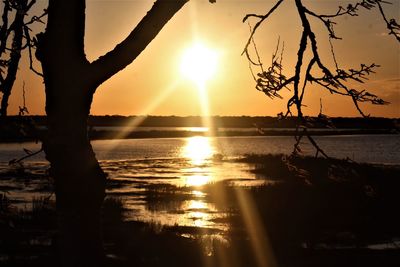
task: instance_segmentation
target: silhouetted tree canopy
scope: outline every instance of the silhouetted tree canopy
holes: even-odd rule
[[[314,83],[326,89],[331,93],[350,97],[361,116],[368,116],[360,109],[359,102],[369,102],[380,106],[388,103],[375,95],[365,90],[357,90],[348,85],[350,80],[363,84],[367,76],[374,72],[379,65],[375,64],[360,64],[360,67],[346,70],[339,67],[336,57],[332,40],[342,39],[335,33],[335,19],[344,16],[358,16],[359,9],[378,9],[387,26],[388,33],[400,42],[400,26],[395,19],[388,19],[385,14],[383,6],[391,3],[387,1],[377,0],[363,0],[345,7],[339,6],[337,10],[331,14],[319,14],[311,10],[313,3],[304,4],[302,0],[293,1],[302,26],[302,31],[297,53],[297,59],[293,75],[284,74],[283,58],[284,48],[279,39],[276,49],[272,54],[270,66],[266,68],[259,55],[254,39],[254,35],[260,26],[274,13],[279,12],[284,13],[279,8],[285,0],[279,0],[274,5],[265,15],[249,14],[244,17],[243,22],[247,21],[251,18],[258,20],[251,29],[251,33],[243,52],[247,56],[252,74],[256,83],[256,89],[264,93],[270,98],[281,97],[280,90],[287,89],[292,90],[292,96],[288,99],[286,112],[280,114],[283,118],[292,115],[292,107],[295,106],[298,118],[303,118],[302,106],[305,92],[309,85]],[[331,49],[331,53],[336,66],[332,70],[321,58],[315,29],[319,21],[327,32]],[[309,51],[312,55],[309,61],[305,55]],[[255,52],[256,58],[251,57],[251,50]],[[253,68],[258,68],[257,74],[254,73]],[[311,18],[317,19],[314,24]]]
[[[7,116],[8,101],[15,81],[19,65],[22,50],[29,49],[30,67],[35,73],[40,74],[33,68],[32,59],[32,49],[35,45],[35,41],[31,36],[31,31],[30,26],[35,23],[43,23],[41,19],[46,15],[46,12],[39,16],[33,16],[29,17],[28,13],[36,3],[36,0],[3,0],[4,5],[1,16],[0,37],[0,91],[2,95],[0,110],[0,116]],[[20,112],[28,112],[24,104],[23,107],[20,107]]]

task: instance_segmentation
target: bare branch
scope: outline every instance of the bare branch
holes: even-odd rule
[[[155,37],[173,16],[176,12],[180,10],[188,0],[157,0],[151,9],[147,14],[140,22],[137,26],[122,43],[118,44],[114,49],[98,59],[91,64],[91,72],[95,77],[95,79],[99,85],[124,68],[134,60],[146,47]]]
[[[357,90],[347,84],[352,81],[363,84],[369,75],[375,73],[375,69],[380,66],[376,64],[367,65],[362,63],[358,70],[352,69],[345,70],[340,69],[333,46],[332,39],[341,39],[336,34],[334,30],[334,18],[347,15],[352,16],[358,16],[359,9],[362,8],[369,10],[378,7],[390,33],[399,41],[400,35],[400,25],[393,19],[387,20],[381,5],[390,3],[382,0],[362,0],[353,5],[349,4],[346,8],[340,6],[336,13],[330,15],[318,14],[313,12],[303,5],[303,0],[295,0],[298,14],[303,28],[299,44],[294,74],[291,78],[286,78],[283,73],[282,59],[283,57],[283,48],[280,58],[276,56],[279,46],[278,42],[277,50],[273,53],[271,65],[268,69],[264,70],[257,48],[254,41],[254,35],[260,24],[274,12],[281,2],[277,2],[273,8],[264,15],[249,14],[244,19],[244,21],[252,17],[259,19],[252,30],[243,52],[247,56],[252,74],[256,82],[256,89],[265,93],[269,98],[280,97],[279,92],[282,88],[289,86],[293,86],[293,93],[287,102],[287,109],[285,114],[282,112],[278,114],[278,119],[283,119],[293,115],[291,108],[296,105],[298,121],[297,128],[295,136],[296,142],[293,153],[300,152],[300,142],[303,136],[307,136],[308,140],[316,148],[316,155],[320,154],[326,157],[327,156],[311,136],[307,130],[307,125],[311,122],[309,118],[303,116],[302,111],[304,97],[308,84],[314,83],[329,91],[330,93],[350,97],[357,111],[364,117],[369,117],[361,110],[360,103],[366,102],[377,105],[384,105],[389,103],[365,90]],[[317,18],[325,27],[329,37],[330,49],[335,66],[334,70],[329,68],[321,58],[318,49],[317,39],[309,20],[308,16]],[[331,127],[330,119],[322,113],[322,100],[320,103],[320,113],[316,119]],[[258,63],[254,62],[250,57],[250,43],[252,43],[257,57]],[[305,66],[304,59],[307,50],[311,55],[311,60]],[[261,69],[257,75],[254,75],[251,66],[255,66]],[[321,77],[314,77],[315,73],[322,73]],[[300,81],[304,81],[300,89]],[[306,67],[304,76],[302,71]]]
[[[25,26],[27,26],[37,22],[44,24],[46,23],[42,20],[42,19],[48,15],[48,12],[46,8],[44,11],[43,9],[43,13],[39,16],[32,16],[32,17],[29,21],[25,23]]]
[[[377,2],[379,9],[380,12],[385,22],[386,22],[387,28],[389,31],[389,35],[394,35],[394,36],[399,43],[400,41],[400,26],[396,21],[395,19],[391,19],[389,20],[387,19],[382,7],[381,2],[389,4],[388,2],[378,1]]]
[[[1,57],[5,50],[9,32],[8,29],[8,17],[9,11],[11,11],[9,2],[10,1],[6,0],[4,1],[4,5],[2,19],[2,25],[0,28],[0,57]]]
[[[250,14],[245,16],[243,20],[243,22],[246,22],[248,18],[252,17],[256,17],[260,19],[255,25],[253,29],[242,53],[242,55],[245,54],[248,49],[248,47],[250,44],[251,40],[253,37],[258,28],[262,23],[264,21],[277,9],[284,0],[280,0],[264,15],[260,15]]]
[[[32,49],[37,46],[37,42],[36,39],[31,39],[30,36],[28,28],[26,26],[25,30],[25,34],[27,39],[28,45],[28,46],[29,64],[30,68],[33,72],[39,76],[43,77],[43,75],[41,72],[37,71],[35,67],[34,68],[34,63]]]
[[[27,150],[23,150],[25,151],[27,155],[24,156],[20,158],[11,160],[10,162],[9,160],[9,165],[11,165],[18,164],[27,159],[39,154],[44,151],[43,146],[40,150],[33,152],[28,152]]]

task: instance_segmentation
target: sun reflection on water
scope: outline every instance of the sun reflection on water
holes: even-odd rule
[[[206,194],[200,191],[195,190],[191,192],[193,193],[192,194],[196,197],[205,197]]]
[[[210,182],[211,178],[212,177],[205,175],[197,174],[185,178],[185,185],[188,186],[202,186]]]
[[[190,163],[193,167],[188,169],[189,175],[182,178],[182,180],[185,186],[192,186],[199,187],[204,185],[210,182],[212,178],[209,168],[210,168],[210,160],[212,157],[215,150],[210,141],[210,137],[196,136],[187,139],[186,144],[183,148],[181,154],[184,158],[188,159]]]
[[[196,136],[187,139],[187,142],[182,152],[182,156],[189,159],[193,165],[201,165],[205,164],[207,160],[209,160],[212,156],[215,150],[215,148],[211,145],[210,138],[201,136]]]
[[[208,221],[212,218],[210,213],[209,213],[212,209],[212,207],[208,204],[200,200],[190,200],[181,208],[186,211],[187,211],[186,215],[181,219],[187,222],[185,223],[196,227],[205,227],[210,226],[211,223]]]
[[[187,208],[187,209],[192,210],[206,209],[208,206],[207,204],[202,201],[196,200],[191,200],[188,205]]]
[[[212,164],[211,159],[215,151],[215,149],[211,142],[211,138],[202,136],[197,136],[186,139],[186,144],[183,148],[181,153],[182,157],[188,159],[192,167],[186,170],[188,175],[181,178],[185,186],[197,187],[196,191],[191,192],[198,197],[204,197],[205,195],[200,188],[208,183],[213,179],[211,170]],[[210,221],[213,217],[212,213],[210,213],[213,208],[206,202],[196,199],[198,200],[191,200],[187,202],[182,206],[182,210],[186,211],[184,216],[181,219],[181,223],[191,225],[197,227],[209,227],[214,224]]]

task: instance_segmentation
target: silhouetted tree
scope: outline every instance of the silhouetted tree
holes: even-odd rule
[[[38,44],[36,55],[42,66],[44,78],[46,98],[46,110],[48,122],[48,135],[42,144],[47,158],[51,164],[51,173],[55,180],[56,201],[60,234],[58,240],[59,251],[64,253],[59,254],[59,261],[62,266],[101,266],[104,256],[100,231],[100,210],[105,194],[106,176],[97,161],[88,137],[87,122],[94,93],[101,84],[123,69],[135,59],[153,39],[176,12],[185,4],[188,0],[157,0],[149,11],[125,40],[120,43],[111,51],[92,62],[87,61],[84,50],[85,16],[85,0],[50,0],[48,8],[48,20],[45,32],[37,36]]]
[[[36,22],[40,22],[45,13],[40,16],[32,16],[27,22],[25,19],[32,7],[36,2],[36,0],[3,0],[4,6],[2,11],[0,31],[0,91],[2,94],[0,109],[0,116],[3,117],[7,116],[8,101],[16,78],[22,50],[28,48],[30,57],[31,69],[35,71],[32,64],[32,55],[31,50],[34,45],[33,39],[30,36],[30,25]]]
[[[318,85],[327,90],[332,94],[350,97],[359,113],[364,117],[369,117],[360,108],[359,103],[368,102],[378,105],[383,105],[388,103],[377,96],[365,90],[356,90],[349,85],[349,81],[363,83],[368,75],[374,72],[378,64],[361,64],[359,68],[345,70],[340,68],[336,58],[332,41],[339,38],[334,31],[335,19],[342,16],[358,16],[359,10],[363,8],[369,10],[377,8],[385,23],[390,34],[400,43],[400,26],[395,19],[387,19],[382,5],[391,3],[383,0],[364,0],[351,4],[346,7],[339,6],[337,11],[332,14],[318,14],[307,7],[313,4],[304,5],[303,0],[288,1],[294,3],[301,23],[302,29],[294,73],[289,76],[283,72],[283,57],[284,47],[279,40],[275,51],[272,55],[271,65],[266,68],[262,62],[253,36],[262,23],[275,13],[285,0],[278,0],[265,15],[249,14],[244,17],[243,22],[251,18],[258,19],[254,26],[250,28],[250,35],[243,52],[247,57],[252,75],[256,83],[256,89],[262,92],[270,98],[283,98],[280,94],[283,89],[291,90],[292,94],[287,103],[287,110],[277,115],[282,119],[294,115],[292,109],[294,105],[297,115],[297,120],[296,142],[294,148],[294,154],[300,151],[299,143],[303,136],[307,136],[312,145],[316,148],[316,156],[320,153],[327,156],[307,132],[307,126],[316,120],[304,116],[302,110],[305,92],[309,85],[313,83]],[[323,25],[327,32],[335,68],[329,68],[327,64],[321,59],[316,34],[314,30],[315,26],[311,22],[310,17]],[[321,104],[320,113],[316,119],[320,122],[329,124],[329,118],[322,113],[322,102]],[[312,55],[309,61],[305,55],[307,51]],[[251,47],[255,53],[255,60],[251,55]],[[256,75],[253,70],[254,66],[259,69]]]

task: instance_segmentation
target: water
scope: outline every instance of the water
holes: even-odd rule
[[[391,164],[400,164],[400,135],[336,135],[334,136],[319,136],[315,138],[321,148],[331,156],[338,158],[348,158],[360,162]],[[158,139],[134,139],[112,140],[100,140],[92,142],[94,149],[99,160],[119,160],[153,158],[176,158],[185,157],[182,153],[184,148],[192,138],[162,138]],[[276,154],[280,153],[289,154],[292,150],[294,141],[293,137],[285,136],[265,136],[261,137],[228,137],[206,138],[206,143],[212,154],[220,154],[227,157],[239,157],[248,154],[265,154],[269,153]],[[31,143],[26,143],[0,144],[0,162],[7,162],[11,159],[24,156],[23,147],[32,151],[40,150],[40,144]],[[314,148],[305,140],[302,146],[304,154],[309,155],[314,155]],[[27,161],[44,161],[44,155],[42,154],[31,158]],[[202,139],[198,137],[194,137],[201,141]]]
[[[205,227],[226,230],[229,226],[222,220],[228,215],[216,207],[207,197],[206,184],[223,181],[236,186],[254,186],[268,182],[268,177],[257,176],[251,171],[255,166],[230,160],[249,154],[283,153],[288,154],[292,151],[294,138],[284,136],[269,136],[267,137],[225,137],[211,138],[205,137],[145,139],[105,140],[93,141],[93,147],[104,170],[108,173],[110,185],[107,195],[122,198],[128,211],[128,219],[154,222],[163,224]],[[329,156],[340,158],[348,158],[361,162],[388,164],[400,164],[400,135],[350,135],[348,136],[323,136],[314,138]],[[1,176],[0,188],[7,189],[9,196],[15,200],[17,205],[26,205],[26,202],[35,197],[48,194],[46,183],[33,178],[40,175],[44,176],[48,167],[42,153],[25,161],[25,165],[33,179],[21,181],[10,176]],[[25,156],[24,148],[33,151],[40,149],[40,145],[33,143],[0,144],[0,174],[8,169],[7,162],[11,159]],[[311,145],[305,142],[302,146],[303,154],[312,155],[316,152]]]

